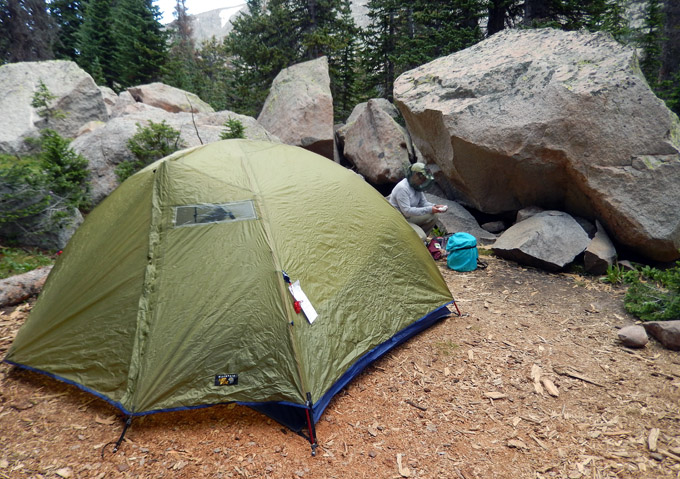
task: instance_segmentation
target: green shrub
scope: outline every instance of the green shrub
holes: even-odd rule
[[[16,223],[28,218],[37,216],[46,210],[52,202],[52,197],[49,192],[49,185],[48,176],[34,163],[18,161],[12,164],[0,167],[0,228],[7,223]]]
[[[61,110],[51,107],[50,103],[57,97],[52,94],[42,80],[39,80],[38,86],[32,97],[31,106],[36,109],[39,116],[47,121],[54,118],[65,118],[66,114]]]
[[[88,180],[89,172],[87,168],[88,162],[85,158],[73,151],[70,147],[70,140],[62,137],[55,131],[50,129],[43,129],[41,133],[41,150],[40,157],[42,169],[47,176],[50,189],[54,194],[64,199],[67,205],[77,209],[90,207],[90,186]]]
[[[157,160],[165,157],[176,151],[185,147],[184,143],[180,140],[180,132],[171,127],[163,120],[160,124],[149,120],[149,126],[143,127],[137,122],[137,131],[135,135],[127,141],[127,146],[136,159],[121,162],[116,168],[115,172],[119,181],[122,182],[130,176],[141,169]]]
[[[35,249],[12,248],[0,246],[0,279],[2,279],[27,272],[39,267],[52,264],[54,261],[53,257],[42,251]]]
[[[39,137],[25,140],[39,152],[35,155],[20,156],[0,155],[0,236],[9,241],[19,241],[38,244],[34,241],[47,233],[53,233],[74,217],[74,209],[89,208],[90,202],[87,160],[70,149],[70,140],[64,138],[52,129],[43,128]],[[41,80],[31,102],[40,117],[45,118],[45,124],[51,119],[66,116],[61,110],[49,106],[54,97]]]
[[[38,142],[41,150],[37,156],[13,157],[5,155],[0,158],[0,234],[8,239],[24,236],[40,235],[60,226],[64,219],[72,217],[74,209],[88,208],[90,203],[87,160],[70,149],[70,140],[65,139],[53,130],[44,129]]]
[[[680,261],[673,267],[662,270],[649,266],[645,266],[635,271],[626,272],[623,277],[624,281],[629,286],[624,299],[625,310],[644,321],[659,321],[680,319]]]
[[[224,124],[225,129],[220,133],[220,139],[224,140],[228,139],[245,138],[245,128],[240,120],[229,117],[229,118]]]
[[[606,274],[602,281],[615,285],[623,284],[624,278],[625,269],[617,263],[613,263],[615,264],[608,265]]]

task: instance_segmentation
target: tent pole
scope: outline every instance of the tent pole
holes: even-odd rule
[[[308,424],[309,436],[309,440],[311,444],[312,451],[311,452],[312,456],[316,456],[316,449],[318,445],[313,417],[312,407],[311,392],[306,393],[307,398],[306,405],[307,406],[306,413],[307,420]]]

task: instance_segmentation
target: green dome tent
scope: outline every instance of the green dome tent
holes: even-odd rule
[[[257,409],[296,431],[308,431],[314,445],[313,427],[332,397],[373,360],[448,314],[453,297],[429,253],[403,217],[357,174],[311,152],[292,146],[245,140],[226,140],[176,153],[149,166],[127,179],[87,217],[58,259],[31,314],[19,332],[4,361],[77,385],[118,407],[128,418],[158,412],[237,402]]]

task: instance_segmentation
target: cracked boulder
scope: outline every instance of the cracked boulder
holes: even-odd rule
[[[510,227],[493,244],[492,249],[496,255],[523,264],[550,271],[559,271],[569,264],[586,249],[590,241],[587,234],[575,219],[566,213],[558,211],[544,211]]]
[[[356,106],[345,124],[337,130],[338,143],[342,148],[343,156],[356,167],[357,171],[373,184],[396,183],[402,179],[409,164],[411,157],[415,157],[408,134],[403,127],[398,124],[396,120],[399,114],[395,107],[388,101],[383,99],[372,99]]]
[[[328,67],[328,60],[326,56],[294,65],[282,70],[275,79],[257,120],[266,130],[281,139],[283,143],[302,147],[330,159],[334,159],[333,101],[330,86],[330,79]]]
[[[444,177],[437,177],[447,196],[482,212],[495,214],[516,211],[528,206],[556,209],[601,222],[613,241],[652,260],[671,261],[680,258],[680,136],[680,121],[650,89],[640,70],[634,50],[619,44],[607,34],[540,29],[503,31],[467,49],[433,61],[401,75],[394,84],[395,103],[403,115],[414,144],[428,163],[437,163]]]

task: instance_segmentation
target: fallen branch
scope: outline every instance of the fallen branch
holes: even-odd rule
[[[410,400],[405,400],[406,403],[422,411],[427,411],[427,408],[425,407],[420,406],[416,404]]]
[[[668,458],[671,459],[675,460],[675,461],[680,463],[680,456],[674,454],[669,451],[665,450],[659,450],[659,453]]]
[[[0,307],[5,307],[15,305],[27,300],[39,293],[43,286],[48,275],[53,266],[44,266],[22,274],[13,276],[0,281]]]
[[[604,388],[605,386],[593,380],[586,377],[575,372],[561,369],[557,367],[553,367],[554,372],[560,375],[566,376],[586,382]]]

